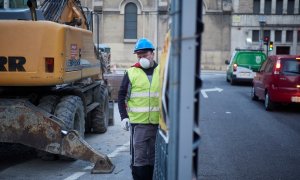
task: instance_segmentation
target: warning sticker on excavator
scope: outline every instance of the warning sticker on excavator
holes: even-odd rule
[[[77,54],[78,54],[77,49],[77,44],[71,44],[71,59],[75,59]]]

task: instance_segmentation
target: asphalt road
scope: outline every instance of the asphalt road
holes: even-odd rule
[[[279,106],[274,112],[267,112],[264,108],[263,102],[252,101],[250,96],[251,84],[240,84],[233,87],[225,81],[225,74],[212,72],[202,74],[203,84],[203,90],[217,87],[224,90],[221,92],[207,92],[207,99],[202,96],[201,103],[201,110],[200,114],[201,118],[200,124],[201,134],[201,143],[199,153],[199,169],[200,175],[198,179],[213,180],[285,180],[300,179],[300,106]]]
[[[216,72],[207,72],[202,75],[203,83],[203,90],[212,89],[201,96],[201,110],[200,114],[201,118],[200,125],[202,135],[199,153],[199,170],[200,174],[199,179],[210,180],[284,180],[300,179],[300,106],[281,106],[273,112],[265,112],[263,102],[252,101],[250,97],[251,86],[247,84],[232,86],[225,81],[225,74]],[[109,156],[116,167],[112,174],[90,174],[92,163],[79,160],[71,162],[59,160],[55,161],[43,161],[36,157],[35,152],[31,149],[22,147],[14,146],[8,150],[0,144],[0,180],[51,180],[55,179],[70,180],[100,179],[119,180],[132,180],[129,165],[130,161],[129,148],[129,132],[124,131],[120,126],[120,121],[117,106],[115,106],[115,125],[109,127],[106,133],[98,135],[92,134],[86,136],[86,140],[96,149]],[[218,92],[219,88],[223,91]]]

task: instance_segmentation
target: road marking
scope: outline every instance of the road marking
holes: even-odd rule
[[[83,169],[85,170],[90,170],[94,167],[92,166],[88,166]]]
[[[128,142],[117,148],[111,153],[107,155],[109,158],[113,158],[117,156],[121,151],[123,151],[127,150],[130,144],[129,140]],[[80,177],[87,173],[88,172],[77,172],[68,177],[63,180],[76,180]],[[83,169],[85,170],[90,170],[94,167],[92,166],[88,166]]]
[[[210,76],[208,77],[217,76],[224,76],[224,74],[210,73],[204,73],[200,75],[203,76]]]
[[[106,156],[108,156],[110,158],[116,157],[121,151],[123,151],[127,150],[130,144],[129,140],[128,142],[117,148],[116,150]]]
[[[77,179],[86,173],[87,172],[77,172],[68,177],[63,180],[76,180]]]
[[[223,90],[223,89],[215,87],[216,88],[208,89],[203,89],[201,90],[201,94],[202,94],[204,98],[208,98],[208,94],[207,96],[206,92],[210,92],[215,91],[222,92]]]

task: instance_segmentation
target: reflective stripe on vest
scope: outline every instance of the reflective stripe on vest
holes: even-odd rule
[[[149,96],[150,95],[150,97],[155,97],[159,97],[159,93],[157,92],[150,92],[151,93],[149,94],[149,92],[148,92],[134,92],[130,94],[130,98],[141,97],[149,97]]]
[[[127,102],[128,106],[127,112],[128,112],[130,123],[151,124],[158,124],[159,118],[159,65],[154,70],[151,83],[149,81],[148,77],[142,69],[134,67],[130,68],[127,72],[131,85],[131,90],[129,93],[129,98]]]
[[[159,111],[159,107],[149,107],[151,108],[147,107],[129,107],[128,110],[128,112],[150,112],[148,111],[152,112],[156,112]]]

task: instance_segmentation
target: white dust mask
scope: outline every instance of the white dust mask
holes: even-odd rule
[[[149,60],[146,58],[141,58],[139,61],[140,65],[145,69],[146,69],[150,68],[150,60]]]

